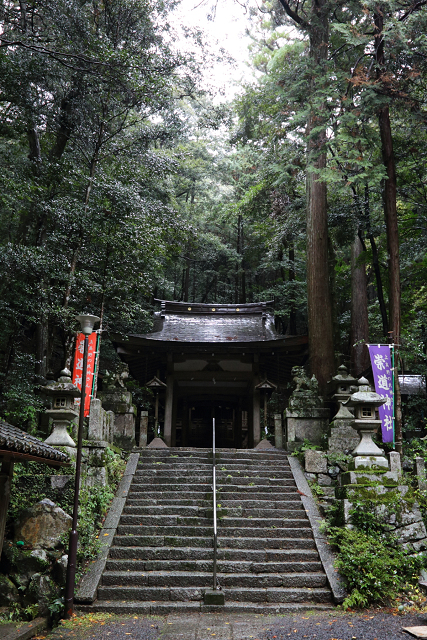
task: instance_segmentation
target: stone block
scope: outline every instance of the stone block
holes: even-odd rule
[[[425,491],[427,488],[427,484],[424,458],[418,456],[415,460],[415,470],[417,478],[418,486],[420,491]]]
[[[0,606],[8,607],[20,600],[18,588],[15,585],[6,575],[0,574]]]
[[[92,399],[90,403],[90,412],[88,430],[88,440],[104,440],[105,415],[105,411],[102,406],[102,403],[100,399]]]
[[[223,606],[225,603],[225,596],[223,591],[217,590],[206,590],[204,594],[204,605],[218,605]]]
[[[34,574],[31,579],[27,590],[25,594],[24,604],[37,603],[39,615],[46,616],[49,612],[48,606],[55,598],[59,597],[59,588],[48,575]]]
[[[283,434],[282,417],[280,413],[276,414],[274,414],[274,419],[275,441],[275,446],[278,450],[283,448]]]
[[[398,528],[395,532],[398,538],[401,543],[414,542],[427,538],[427,532],[424,524],[422,521],[407,525],[403,527]]]
[[[85,479],[85,487],[108,486],[108,480],[107,471],[105,467],[89,467],[87,471],[87,475]]]
[[[147,446],[148,423],[148,411],[141,411],[140,420],[140,432],[139,447],[144,448]]]
[[[116,405],[123,405],[132,406],[132,393],[125,390],[117,389],[118,390],[108,391],[102,394],[102,402],[103,406],[106,411],[111,411],[116,412]]]
[[[68,555],[65,554],[60,557],[55,564],[53,568],[53,577],[56,582],[61,586],[65,586],[68,562]]]
[[[305,453],[305,470],[310,473],[314,473],[327,474],[327,458],[325,453],[320,451],[311,450],[307,450]]]
[[[28,544],[35,548],[52,549],[57,546],[63,533],[68,533],[73,519],[64,511],[49,499],[44,499],[23,513],[21,517],[15,524],[15,540],[23,540]]]
[[[354,469],[365,468],[370,468],[376,466],[388,469],[388,462],[386,458],[382,456],[356,456],[354,459]]]
[[[331,477],[327,474],[323,474],[319,473],[317,477],[318,485],[328,487],[332,485],[332,481]]]
[[[104,436],[106,441],[110,443],[114,442],[113,441],[114,427],[115,416],[114,412],[110,410],[105,412],[105,418],[106,416],[105,425],[105,434]]]
[[[135,417],[133,413],[126,413],[124,414],[116,414],[115,419],[113,441],[119,447],[130,451],[136,445],[135,438]]]
[[[360,438],[356,431],[351,426],[348,420],[340,420],[336,419],[330,425],[330,436],[328,439],[328,451],[344,453],[351,452],[359,444]]]
[[[312,415],[304,416],[299,416],[286,409],[287,429],[287,438],[288,442],[302,442],[306,440],[316,445],[321,445],[322,437],[325,432],[327,427],[329,414],[327,409],[312,410]]]
[[[52,475],[51,478],[51,488],[59,491],[63,491],[67,486],[68,485],[69,487],[69,483],[73,481],[74,477],[75,476],[67,475]]]
[[[307,479],[313,481],[317,481],[317,474],[308,472],[305,472],[304,474]]]
[[[400,476],[402,472],[401,461],[401,457],[399,453],[397,452],[391,452],[387,455],[389,456],[389,461],[390,469],[392,472],[396,472]]]

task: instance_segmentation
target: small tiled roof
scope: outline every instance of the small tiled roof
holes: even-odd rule
[[[32,458],[38,458],[42,462],[68,463],[70,459],[68,455],[41,441],[35,437],[9,424],[0,419],[0,455],[5,452],[12,455],[17,453],[19,457],[25,457],[25,455]]]
[[[155,315],[154,329],[151,333],[140,336],[148,340],[167,342],[200,343],[236,343],[267,342],[283,339],[275,330],[274,319],[271,302],[235,305],[188,303],[161,301],[162,310]]]

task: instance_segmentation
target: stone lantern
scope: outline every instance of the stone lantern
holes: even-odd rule
[[[329,426],[328,450],[339,453],[346,454],[355,448],[360,439],[357,433],[352,427],[354,420],[354,416],[345,405],[358,383],[357,379],[350,375],[345,365],[341,365],[338,369],[338,373],[333,377],[331,382],[334,393],[331,399],[338,404],[338,409]]]
[[[74,399],[80,396],[80,390],[72,383],[71,376],[71,372],[67,369],[62,370],[58,381],[41,388],[50,397],[50,409],[46,410],[46,415],[53,419],[53,429],[51,434],[45,441],[46,444],[57,447],[70,447],[75,448],[76,444],[67,431],[67,428],[74,419],[78,417],[78,413],[74,408]]]
[[[352,377],[348,372],[346,365],[341,365],[338,369],[338,373],[332,378],[332,382],[335,392],[332,398],[338,405],[338,411],[336,415],[333,419],[345,417],[353,417],[348,408],[343,406],[350,397],[358,383],[357,379]]]
[[[359,388],[357,392],[353,393],[346,404],[354,408],[355,418],[352,426],[360,435],[360,441],[352,453],[354,460],[354,465],[356,469],[359,467],[371,467],[374,465],[388,468],[388,462],[384,455],[384,451],[382,450],[373,442],[372,437],[381,425],[381,420],[377,419],[376,414],[376,409],[384,403],[385,399],[378,394],[372,391],[368,381],[363,377],[358,380]]]

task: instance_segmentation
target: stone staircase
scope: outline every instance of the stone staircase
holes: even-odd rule
[[[331,606],[332,595],[317,551],[309,521],[301,501],[286,454],[275,450],[217,450],[218,560],[218,581],[225,594],[225,607],[208,607],[202,603],[204,591],[212,588],[213,549],[212,534],[212,454],[208,449],[141,449],[139,461],[113,541],[95,600],[92,605],[80,606],[81,610],[158,614],[223,610],[237,612],[282,613],[293,610],[324,608]]]

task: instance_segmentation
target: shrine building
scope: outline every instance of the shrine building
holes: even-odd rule
[[[212,447],[212,417],[216,419],[217,446],[227,448],[253,448],[261,439],[261,413],[263,392],[268,388],[282,387],[291,380],[291,368],[302,364],[307,360],[308,336],[290,336],[278,334],[275,328],[273,302],[265,302],[234,305],[193,303],[158,300],[162,309],[155,314],[154,325],[151,333],[141,335],[135,334],[123,337],[116,334],[111,337],[120,358],[128,364],[131,375],[143,385],[157,380],[157,389],[162,407],[163,436],[167,446],[188,447]]]

